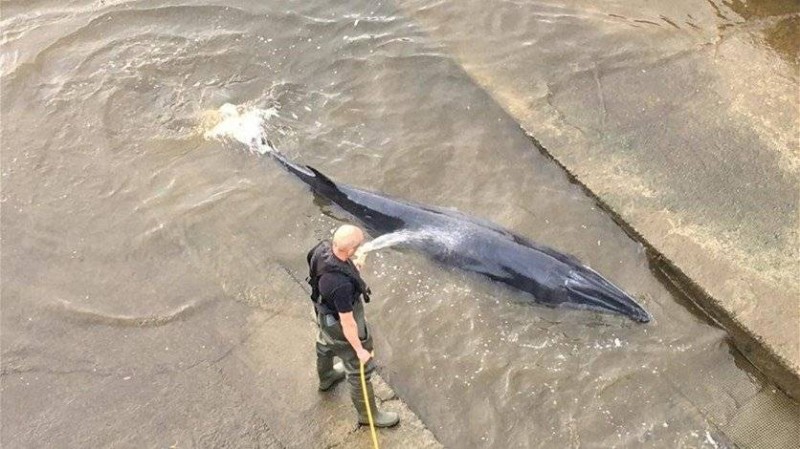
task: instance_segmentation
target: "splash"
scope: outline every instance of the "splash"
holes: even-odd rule
[[[276,108],[262,109],[241,105],[237,106],[227,103],[212,113],[217,123],[209,130],[204,133],[204,138],[225,141],[234,140],[246,145],[249,150],[263,155],[273,150],[266,139],[265,122],[278,114]]]
[[[463,239],[463,233],[456,230],[448,230],[421,228],[423,229],[411,230],[405,229],[380,236],[375,239],[365,243],[359,248],[359,252],[366,254],[366,253],[400,245],[419,244],[432,244],[444,247],[446,249],[450,250],[456,247]]]
[[[416,237],[417,233],[406,230],[402,230],[391,233],[382,235],[377,238],[363,244],[359,249],[363,253],[367,253],[387,248],[411,241]]]

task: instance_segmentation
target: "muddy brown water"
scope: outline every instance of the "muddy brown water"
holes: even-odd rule
[[[437,36],[445,35],[430,18],[423,27],[417,20],[434,8],[460,8],[456,2],[255,2],[57,2],[3,2],[2,87],[2,339],[4,360],[33,359],[43,367],[75,366],[120,350],[112,342],[93,354],[81,349],[92,334],[71,335],[52,331],[76,316],[130,327],[132,333],[147,323],[125,322],[126,315],[171,320],[204,303],[209,282],[256,307],[269,305],[269,281],[261,278],[259,260],[271,259],[302,278],[305,250],[347,218],[264,158],[248,153],[242,145],[202,138],[224,102],[278,111],[264,123],[267,134],[291,158],[315,166],[338,181],[421,203],[449,207],[498,223],[536,241],[573,254],[637,297],[655,320],[642,326],[620,317],[533,306],[525,295],[434,263],[414,253],[386,249],[370,256],[367,277],[376,293],[367,313],[374,325],[382,374],[447,447],[759,447],[737,426],[744,416],[758,423],[794,416],[797,405],[785,400],[730,346],[725,333],[695,311],[690,302],[656,274],[642,245],[632,239],[537,148],[514,120],[468,76]],[[619,2],[605,12],[566,1],[537,14],[499,15],[490,4],[477,15],[475,33],[507,30],[491,64],[505,65],[503,54],[527,47],[524,30],[565,17],[643,22],[633,3]],[[559,53],[580,51],[577,36],[566,32],[548,52],[549,59],[525,61],[539,72],[562,73],[573,69],[559,64]],[[709,34],[717,28],[713,2],[687,1],[673,7],[702,18],[692,26]],[[785,59],[793,42],[781,28],[763,40],[765,53]],[[4,413],[36,414],[40,400],[28,404],[3,402]],[[746,405],[764,396],[790,405],[751,412]],[[600,40],[592,51],[612,51],[618,43]],[[141,350],[142,363],[159,365],[159,356]],[[75,339],[75,344],[53,349],[47,340]],[[489,2],[533,12],[529,3]],[[177,256],[184,263],[160,264]]]

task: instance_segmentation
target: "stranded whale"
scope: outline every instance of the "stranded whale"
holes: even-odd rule
[[[270,148],[269,154],[289,171],[311,187],[312,191],[337,205],[356,219],[374,236],[398,232],[407,232],[415,237],[403,243],[420,251],[441,263],[479,274],[531,294],[535,302],[550,306],[586,309],[623,315],[635,321],[645,323],[650,321],[650,315],[630,296],[574,257],[537,244],[489,222],[464,215],[455,211],[415,204],[375,193],[336,183],[312,167],[294,164],[276,150]]]

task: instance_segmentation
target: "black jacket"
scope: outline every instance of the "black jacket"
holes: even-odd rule
[[[309,267],[309,275],[307,280],[311,287],[312,291],[310,296],[316,307],[319,312],[328,314],[336,312],[323,304],[319,289],[319,278],[326,273],[335,272],[339,273],[347,277],[353,284],[354,290],[357,295],[361,295],[367,304],[370,300],[370,290],[358,271],[350,261],[343,261],[334,255],[332,250],[330,241],[324,240],[319,243],[307,253],[307,260]]]

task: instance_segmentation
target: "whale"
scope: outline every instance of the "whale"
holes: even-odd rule
[[[651,319],[649,313],[631,296],[573,256],[534,242],[486,220],[466,215],[456,210],[417,204],[383,194],[338,183],[311,166],[296,164],[271,146],[270,155],[283,167],[310,187],[314,194],[336,205],[362,225],[373,238],[393,233],[403,232],[410,236],[402,245],[419,251],[439,263],[483,276],[523,292],[530,301],[547,306],[589,310],[625,316],[638,323],[648,323]]]

